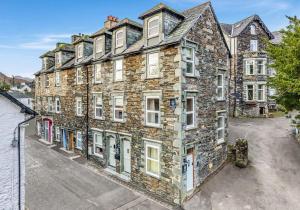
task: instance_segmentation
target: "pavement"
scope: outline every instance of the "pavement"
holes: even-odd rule
[[[69,210],[86,209],[91,210],[95,209],[102,210],[116,209],[147,210],[165,210],[169,207],[162,204],[138,192],[127,187],[127,186],[110,179],[106,176],[96,170],[92,170],[85,165],[71,159],[72,157],[65,156],[45,145],[33,138],[27,137],[25,146],[26,176],[26,183],[25,206],[30,210]]]
[[[287,119],[283,118],[273,118],[269,119],[235,119],[230,121],[230,140],[242,137],[248,139],[249,149],[249,158],[250,162],[248,167],[244,169],[240,169],[230,164],[226,165],[218,174],[210,179],[201,186],[201,190],[194,197],[184,204],[184,209],[201,210],[252,210],[268,209],[273,210],[296,210],[300,209],[300,145],[291,135],[291,130]]]

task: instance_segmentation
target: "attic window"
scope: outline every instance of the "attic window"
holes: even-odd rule
[[[148,38],[150,38],[155,37],[159,35],[159,18],[160,17],[156,16],[151,18],[148,20]]]
[[[251,25],[250,28],[251,35],[256,35],[256,29],[255,25]]]
[[[95,49],[96,53],[102,53],[102,45],[101,47],[102,41],[102,37],[98,37],[97,39],[96,37],[95,44]]]
[[[123,30],[120,30],[116,32],[116,48],[124,46],[123,45]]]
[[[83,56],[83,44],[79,44],[77,47],[77,58],[82,58]]]
[[[55,56],[56,60],[56,64],[61,64],[62,56],[61,52],[57,52]]]

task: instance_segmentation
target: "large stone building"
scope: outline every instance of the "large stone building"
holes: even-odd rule
[[[192,194],[203,181],[226,161],[228,116],[228,77],[230,52],[211,4],[208,2],[182,12],[179,12],[163,4],[159,4],[141,15],[142,24],[129,19],[120,20],[109,15],[103,27],[91,36],[84,35],[72,36],[72,44],[57,44],[56,49],[43,55],[43,69],[36,74],[36,93],[37,109],[40,113],[38,123],[38,134],[49,143],[55,143],[68,152],[78,152],[99,164],[108,172],[128,181],[136,187],[169,202],[179,204]]]
[[[268,29],[259,16],[254,15],[233,24],[221,24],[226,40],[231,52],[232,56],[230,64],[230,116],[239,116],[241,115],[255,117],[264,116],[268,113],[270,106],[273,107],[274,101],[269,96],[269,89],[267,86],[267,79],[271,73],[268,64],[270,61],[265,50],[265,42],[263,41],[273,39],[273,34]]]

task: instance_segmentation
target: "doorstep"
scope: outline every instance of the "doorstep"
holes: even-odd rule
[[[38,141],[40,141],[42,143],[47,145],[51,145],[51,143],[50,142],[43,139],[38,139]]]
[[[73,154],[74,152],[70,150],[68,150],[63,147],[59,148],[59,149],[69,154]]]
[[[110,174],[115,176],[123,180],[123,181],[130,182],[130,177],[129,177],[124,174],[120,174],[113,170],[114,169],[109,168],[105,168],[104,171],[109,173]]]

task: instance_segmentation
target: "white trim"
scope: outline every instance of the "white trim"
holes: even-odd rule
[[[160,169],[161,171],[160,162],[160,153],[161,151],[160,146],[154,145],[150,143],[146,142],[145,143],[145,166],[146,166],[145,170],[146,174],[147,174],[154,177],[159,178],[160,178]],[[148,160],[157,162],[158,164],[158,174],[156,174],[152,172],[148,171]],[[157,153],[158,157],[157,157],[158,159],[157,160],[152,158],[148,157],[148,148],[150,147],[154,149],[157,149]]]
[[[93,135],[93,155],[97,156],[98,157],[103,158],[104,156],[105,155],[96,153],[96,145],[98,145],[101,149],[102,147],[103,152],[101,153],[104,153],[103,142],[103,132],[94,132]],[[96,137],[96,135],[102,136],[101,137],[102,144],[97,144],[95,143]]]
[[[224,78],[224,74],[221,74],[221,73],[217,75],[217,100],[224,100],[225,98],[225,85]],[[222,85],[220,87],[218,83],[219,80],[219,76],[221,76]],[[220,98],[218,95],[218,90],[220,89],[222,90],[222,94]]]
[[[194,96],[190,96],[186,98],[186,129],[190,129],[195,127],[195,98]],[[187,101],[188,99],[192,99],[192,111],[187,111]],[[192,125],[188,125],[187,122],[187,118],[188,114],[192,114],[193,119],[193,123]]]
[[[184,47],[183,48],[183,59],[185,63],[186,61],[186,67],[185,76],[190,77],[188,76],[194,77],[195,75],[195,48],[191,47],[186,47],[188,46]],[[188,49],[192,49],[191,50],[192,55],[191,60],[187,60],[186,57],[186,52],[184,52]],[[187,63],[191,63],[192,65],[192,72],[190,73],[187,72]]]
[[[117,31],[116,30],[115,37],[116,35],[115,40],[115,44],[116,48],[123,47],[124,43],[124,31],[125,30],[121,29]],[[117,36],[121,33],[122,33],[122,34],[121,38]],[[122,41],[121,45],[120,42],[118,45],[118,41],[122,40],[120,41]]]
[[[113,120],[116,122],[123,122],[124,120],[124,96],[113,96]],[[115,105],[115,99],[122,99],[122,109],[118,108],[116,109]],[[117,110],[121,110],[122,112],[122,119],[120,119],[116,118],[115,113],[116,110]]]
[[[161,118],[160,103],[161,103],[160,96],[146,96],[145,105],[145,125],[147,126],[160,127],[161,125],[161,121],[160,123]],[[159,110],[158,111],[154,110],[155,111],[151,110],[149,111],[147,108],[148,103],[148,99],[158,99]],[[149,123],[148,120],[148,113],[154,113],[154,118],[156,113],[157,115],[158,113],[158,123]]]

